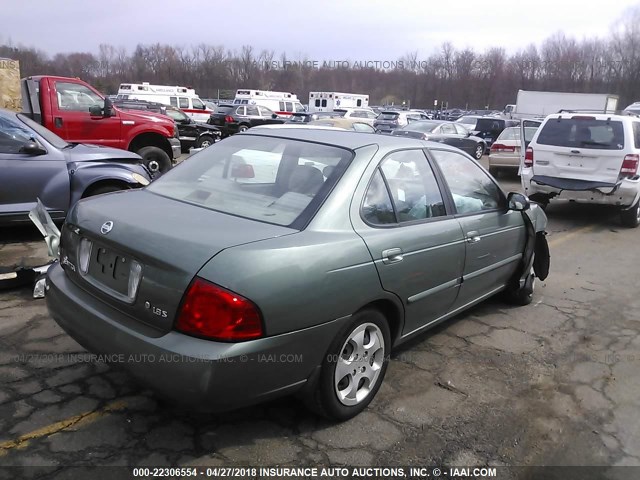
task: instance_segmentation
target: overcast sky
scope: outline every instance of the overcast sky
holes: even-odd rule
[[[392,61],[409,52],[419,51],[420,59],[427,58],[442,42],[451,41],[456,48],[473,47],[477,52],[493,46],[501,46],[512,52],[531,43],[539,44],[555,32],[561,31],[578,39],[585,37],[605,37],[613,24],[629,6],[640,4],[640,0],[537,0],[524,2],[516,0],[455,0],[449,1],[401,0],[248,0],[223,2],[212,0],[167,1],[131,0],[30,0],[26,2],[0,0],[0,11],[3,18],[0,41],[34,47],[50,54],[77,51],[97,52],[100,43],[126,47],[130,53],[137,44],[159,43],[187,46],[205,43],[239,50],[243,44],[287,54],[291,60],[305,58],[312,61],[338,60]]]

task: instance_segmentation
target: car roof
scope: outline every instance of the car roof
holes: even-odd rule
[[[304,128],[300,127],[294,128],[286,124],[278,128],[267,129],[255,127],[246,131],[241,135],[254,135],[293,139],[297,140],[323,143],[354,150],[369,145],[376,144],[386,148],[398,147],[399,148],[423,148],[431,144],[440,148],[449,147],[440,143],[394,136],[369,133],[357,132],[349,130],[337,130],[331,127],[319,128]],[[455,150],[452,146],[448,148]]]
[[[546,117],[546,120],[553,119],[570,119],[573,117],[591,117],[596,120],[607,120],[612,119],[622,121],[626,119],[632,120],[638,118],[638,116],[633,114],[629,115],[624,114],[604,113],[598,113],[581,111],[575,111],[573,112],[564,112],[551,114]]]

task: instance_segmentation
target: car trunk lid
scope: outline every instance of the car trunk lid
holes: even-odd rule
[[[78,203],[69,218],[67,227],[63,233],[63,248],[61,262],[67,273],[74,281],[114,308],[154,328],[160,336],[171,329],[183,295],[192,279],[206,262],[224,249],[297,232],[293,229],[240,218],[191,205],[141,190],[133,192],[120,192]],[[85,237],[91,244],[87,273],[81,274],[80,243]],[[141,265],[142,274],[134,298],[128,298],[129,281],[134,273],[134,263]]]

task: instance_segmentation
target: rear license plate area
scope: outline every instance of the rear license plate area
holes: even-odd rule
[[[96,281],[118,293],[126,296],[128,292],[128,287],[131,264],[131,260],[127,257],[105,247],[94,245],[91,256],[89,268],[89,275]]]

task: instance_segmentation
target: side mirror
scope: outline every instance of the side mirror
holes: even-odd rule
[[[20,148],[19,153],[22,153],[30,155],[42,155],[47,153],[45,149],[43,148],[37,143],[32,141],[26,143]]]
[[[103,116],[103,108],[97,105],[91,105],[93,106],[89,107],[89,112],[91,116]]]
[[[466,132],[466,137],[469,137],[473,134],[469,131]]]
[[[527,196],[520,193],[514,192],[510,192],[507,197],[508,205],[508,210],[519,211],[524,211],[530,209],[530,202]]]

